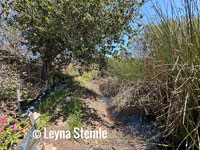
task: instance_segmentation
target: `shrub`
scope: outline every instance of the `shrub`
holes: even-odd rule
[[[81,85],[85,85],[86,84],[90,81],[94,79],[97,75],[97,71],[93,70],[92,70],[88,72],[85,72],[80,76],[75,79],[80,82]]]
[[[113,78],[109,77],[111,78],[105,79],[107,80],[100,85],[100,90],[103,94],[105,96],[111,98],[109,97],[113,97],[116,96],[119,91],[119,88],[122,87],[123,81],[117,78]]]
[[[143,77],[144,77],[143,66],[142,61],[138,59],[138,60],[133,58],[131,59],[124,59],[126,60],[118,59],[117,59],[112,58],[108,59],[108,71],[114,76],[124,80],[131,81],[135,81]]]
[[[0,67],[2,68],[0,74],[0,100],[12,101],[16,101],[17,94],[16,96],[17,89],[20,89],[21,95],[21,100],[25,101],[27,100],[31,100],[36,91],[36,89],[32,89],[30,92],[28,89],[30,86],[28,88],[22,79],[20,79],[19,75],[15,70],[13,67],[10,67],[6,65],[2,65],[1,63]]]

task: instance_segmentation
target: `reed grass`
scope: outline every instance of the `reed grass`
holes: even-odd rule
[[[181,141],[178,146],[177,150],[183,143],[186,149],[198,149],[200,145],[199,137],[200,137],[198,129],[200,125],[200,81],[200,42],[200,20],[199,11],[200,5],[197,5],[197,1],[193,0],[184,0],[182,9],[176,9],[175,5],[171,2],[172,14],[167,16],[163,12],[158,5],[154,5],[154,8],[157,13],[158,19],[151,22],[146,33],[145,37],[147,40],[151,53],[145,67],[145,71],[152,80],[155,81],[160,92],[160,96],[158,100],[162,107],[162,109],[158,111],[160,115],[157,119],[161,120],[165,117],[165,134],[166,136],[171,135],[175,141]]]
[[[174,3],[171,3],[171,14],[165,12],[160,8],[159,4],[154,4],[153,6],[157,15],[156,19],[149,18],[149,24],[145,26],[144,39],[146,48],[144,54],[149,54],[141,58],[143,65],[138,66],[127,61],[123,64],[118,62],[113,65],[114,70],[110,72],[121,79],[129,80],[129,83],[118,87],[115,91],[119,91],[111,99],[110,105],[119,111],[128,107],[134,108],[134,107],[142,109],[147,114],[152,114],[157,117],[157,121],[164,125],[164,131],[163,135],[166,139],[170,139],[171,144],[177,146],[173,149],[184,149],[191,150],[200,149],[200,131],[199,133],[200,125],[200,16],[199,12],[200,4],[197,0],[183,0],[182,2],[183,6],[178,9]],[[133,70],[143,70],[138,73]],[[128,74],[130,78],[126,78],[125,74]],[[127,66],[129,68],[134,67],[131,69],[127,70]],[[140,75],[145,75],[142,79]],[[122,73],[124,69],[126,72]]]

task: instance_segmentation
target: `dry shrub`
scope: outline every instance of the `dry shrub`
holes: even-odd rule
[[[107,79],[100,85],[100,90],[104,96],[108,97],[109,98],[113,97],[117,95],[119,91],[119,86],[120,88],[123,84],[123,81],[117,78],[111,78],[111,77]]]
[[[194,149],[199,147],[198,142],[199,144],[199,134],[198,130],[200,126],[200,112],[199,97],[200,93],[199,76],[200,69],[198,65],[193,64],[182,64],[178,61],[172,65],[159,65],[152,60],[150,64],[154,66],[153,69],[149,70],[149,75],[151,75],[156,82],[157,92],[159,95],[159,99],[156,101],[158,105],[160,105],[159,109],[155,110],[155,115],[157,116],[157,120],[162,121],[165,125],[165,136],[173,137],[173,141],[180,141],[179,145],[177,149],[178,149],[180,145],[184,143],[186,149]]]
[[[109,105],[112,107],[113,107],[117,110],[115,111],[120,111],[127,108],[134,108],[138,109],[144,113],[148,115],[150,114],[154,114],[155,110],[159,110],[157,109],[160,108],[160,105],[156,106],[158,104],[157,101],[160,98],[159,93],[157,89],[156,84],[154,81],[150,82],[147,80],[140,80],[136,82],[124,83],[123,85],[117,86],[118,90],[117,88],[118,93],[110,99]]]
[[[149,70],[153,78],[150,78],[128,83],[115,78],[114,79],[110,78],[102,87],[104,95],[110,97],[109,106],[113,108],[118,112],[123,112],[123,110],[133,109],[137,112],[141,112],[146,114],[155,116],[160,125],[161,124],[164,125],[163,132],[164,137],[170,137],[172,143],[177,146],[178,149],[182,149],[178,147],[184,143],[186,149],[194,149],[199,147],[198,142],[199,138],[199,134],[198,130],[200,126],[200,121],[199,112],[200,108],[199,101],[200,90],[199,85],[199,79],[195,76],[200,73],[200,69],[198,66],[194,67],[189,67],[185,66],[183,75],[179,73],[184,69],[177,64],[177,66],[167,70],[160,66],[160,67],[157,66],[153,69]]]

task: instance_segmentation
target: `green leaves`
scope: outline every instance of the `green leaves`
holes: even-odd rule
[[[16,117],[17,118],[8,117],[6,123],[6,125],[2,132],[0,132],[0,150],[5,150],[14,148],[13,147],[14,144],[16,146],[22,139],[27,133],[27,130],[26,129],[30,128],[30,124],[27,122]],[[13,124],[11,122],[15,121],[15,119],[19,119],[17,120],[19,121],[17,125],[18,130],[16,131],[13,130]]]
[[[102,53],[101,49],[105,47],[105,43],[107,43],[106,49],[104,54],[113,52],[114,47],[112,47],[114,43],[120,44],[124,35],[133,36],[131,26],[133,19],[137,17],[139,8],[141,4],[135,0],[128,1],[124,0],[108,0],[110,1],[101,0],[97,1],[93,0],[83,1],[85,0],[72,0],[68,1],[54,0],[45,0],[38,1],[34,0],[30,1],[26,0],[14,0],[15,4],[12,10],[16,12],[11,21],[22,33],[23,37],[28,41],[27,45],[30,50],[40,53],[41,58],[52,62],[57,56],[65,51],[72,51],[70,58],[87,61],[88,63],[95,59],[97,54]],[[89,49],[86,51],[82,52],[81,49]]]

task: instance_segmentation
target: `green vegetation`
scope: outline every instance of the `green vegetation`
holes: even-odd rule
[[[97,78],[97,73],[98,75],[97,71],[91,70],[93,71],[85,72],[80,76],[74,79],[80,82],[80,85],[84,85],[95,78],[96,76]]]
[[[73,76],[74,77],[74,81],[78,81],[80,85],[84,86],[85,84],[94,79],[97,77],[98,77],[98,73],[100,73],[96,70],[98,70],[98,65],[96,64],[91,65],[93,66],[87,67],[82,66],[84,67],[82,67],[74,64],[70,64],[67,69],[66,72],[69,76]]]
[[[143,66],[142,62],[140,60],[132,59],[134,58],[126,60],[119,59],[115,59],[111,58],[109,59],[108,60],[109,72],[113,75],[124,80],[130,81],[134,81],[139,79],[140,78],[144,77]]]
[[[82,109],[83,109],[83,105],[81,101],[78,98],[76,94],[72,99],[70,103],[67,107],[68,108],[64,108],[68,111],[69,115],[69,129],[73,135],[74,128],[76,127],[81,128],[82,126],[82,118],[84,115]],[[81,90],[80,92],[82,92]]]
[[[74,94],[71,99],[66,105],[62,105],[61,108],[64,113],[69,117],[69,123],[68,121],[69,129],[73,135],[73,131],[75,127],[81,128],[82,126],[82,118],[84,115],[82,109],[83,109],[83,105],[81,101],[80,102],[79,97],[83,95],[83,90],[77,90]]]
[[[56,111],[57,112],[59,107],[61,104],[63,99],[68,92],[66,90],[62,89],[57,89],[53,94],[48,97],[50,98],[46,98],[38,107],[38,110],[41,115],[40,119],[37,121],[38,129],[42,131],[44,127],[50,124],[52,124],[52,120],[51,122],[52,116],[56,115]]]
[[[10,117],[6,118],[6,121],[4,126],[3,127],[2,125],[3,129],[0,133],[0,150],[6,150],[14,146],[16,147],[22,140],[26,135],[28,132],[29,127],[30,129],[30,124],[26,121],[22,120],[18,121],[17,126],[17,131],[14,131],[13,128],[12,122],[16,120],[16,118],[15,118]]]
[[[164,16],[160,14],[160,20],[157,22],[155,22],[149,26],[146,34],[146,38],[149,44],[150,44],[150,48],[155,50],[151,54],[152,59],[150,59],[146,65],[146,71],[149,77],[157,77],[153,80],[158,84],[157,86],[162,92],[159,99],[160,107],[162,106],[163,110],[160,110],[160,117],[164,117],[169,119],[165,121],[166,125],[166,132],[171,134],[175,142],[177,139],[185,144],[186,149],[192,149],[199,148],[199,138],[200,136],[198,131],[200,119],[199,100],[198,102],[200,91],[199,86],[200,88],[199,80],[200,74],[199,70],[200,58],[200,47],[199,43],[200,39],[199,36],[200,30],[199,26],[200,26],[199,18],[194,17],[199,8],[192,10],[196,3],[193,1],[185,1],[184,3],[186,7],[186,12],[175,12],[176,14],[172,19],[164,20]],[[183,17],[181,13],[185,14],[186,17]],[[165,115],[164,112],[169,112]]]
[[[1,143],[0,149],[3,150],[7,150],[7,148],[13,146],[13,145],[18,143],[20,142],[19,138],[23,137],[23,134],[21,134],[18,132],[13,131],[13,130],[12,128],[8,128],[8,129],[5,130],[7,131],[3,131],[0,135],[1,135],[0,140],[0,141],[4,141]]]
[[[12,69],[14,68],[7,68],[4,70],[2,68],[1,73],[1,78],[3,78],[3,79],[0,83],[0,98],[3,100],[7,100],[14,101],[16,98],[16,92],[19,88],[20,90],[21,96],[21,100],[24,101],[32,100],[32,96],[36,93],[34,93],[35,91],[30,92],[27,88],[26,83],[25,83],[19,78],[19,74],[15,73],[17,72]],[[2,67],[1,64],[0,67]],[[5,71],[6,69],[8,70],[6,71]]]
[[[4,110],[10,106],[7,102],[16,104],[16,90],[20,88],[21,94],[21,99],[27,101],[32,99],[51,85],[62,80],[69,80],[68,87],[72,90],[58,89],[40,104],[38,110],[42,114],[38,123],[40,131],[48,123],[54,122],[57,118],[58,114],[69,120],[69,129],[72,131],[74,127],[81,127],[83,115],[83,103],[79,99],[83,94],[83,90],[73,87],[75,78],[77,84],[84,85],[89,81],[97,77],[97,71],[88,71],[92,65],[101,70],[106,67],[113,78],[109,78],[102,88],[104,95],[110,97],[109,105],[118,112],[130,109],[134,109],[137,112],[155,116],[157,123],[162,126],[163,132],[163,136],[166,140],[166,144],[159,144],[164,146],[173,145],[178,149],[184,149],[191,150],[200,149],[200,104],[199,100],[200,90],[200,35],[200,23],[199,12],[200,8],[196,0],[182,0],[184,6],[179,10],[172,4],[172,14],[166,14],[156,5],[152,5],[157,14],[157,18],[150,19],[148,24],[146,24],[140,34],[134,40],[136,34],[140,28],[134,29],[133,27],[142,16],[139,12],[140,7],[144,4],[144,0],[121,0],[100,0],[96,1],[92,0],[68,0],[64,1],[60,0],[43,0],[39,1],[19,0],[5,1],[0,2],[0,8],[1,12],[0,17],[0,50],[0,74],[0,105],[5,106]],[[20,120],[18,124],[19,132],[12,131],[10,127],[0,132],[0,149],[3,150],[19,142],[25,132],[21,132],[23,127],[29,128],[27,123]],[[138,51],[141,55],[133,56],[134,50],[133,53],[124,51],[125,35],[129,40],[134,39],[133,44],[138,46]],[[66,75],[64,69],[73,77]],[[116,57],[110,57],[116,54],[120,54]],[[119,46],[121,50],[115,50]],[[41,74],[38,74],[38,70],[41,70]],[[82,75],[81,69],[85,70]],[[71,67],[67,68],[70,63]]]
[[[83,64],[87,65],[96,62],[103,62],[104,58],[106,54],[114,54],[115,45],[120,44],[124,44],[124,35],[126,35],[130,38],[137,32],[132,28],[132,24],[137,22],[138,18],[142,17],[139,12],[139,8],[144,4],[144,1],[141,2],[136,0],[122,1],[118,1],[112,0],[108,1],[102,0],[97,1],[91,0],[87,1],[83,0],[82,1],[78,0],[62,1],[63,0],[33,1],[15,0],[12,2],[5,1],[0,3],[2,8],[2,14],[5,14],[9,17],[7,18],[2,15],[1,19],[3,19],[13,27],[19,30],[22,36],[27,42],[23,42],[35,55],[38,54],[44,63],[42,69],[41,79],[45,81],[50,80],[50,73],[54,68],[53,63],[65,64],[69,63],[71,59],[76,60]],[[5,25],[1,24],[1,27]]]
[[[84,115],[82,111],[83,107],[82,102],[78,99],[83,93],[83,91],[81,90],[77,90],[73,95],[69,101],[65,104],[63,104],[62,100],[65,98],[68,91],[67,91],[63,89],[58,89],[48,98],[41,104],[40,104],[38,109],[39,111],[42,115],[40,118],[40,120],[38,122],[38,128],[43,131],[43,127],[47,125],[52,123],[52,119],[56,116],[57,113],[62,112],[63,116],[64,117],[68,117],[69,119],[69,130],[70,130],[72,134],[74,129],[76,127],[81,127],[82,125],[82,119],[83,115]]]
[[[67,93],[67,91],[63,89],[59,89],[55,91],[56,92],[51,95],[50,96],[50,97],[44,100],[44,102],[39,105],[38,110],[40,113],[49,113],[55,111],[61,101]]]

